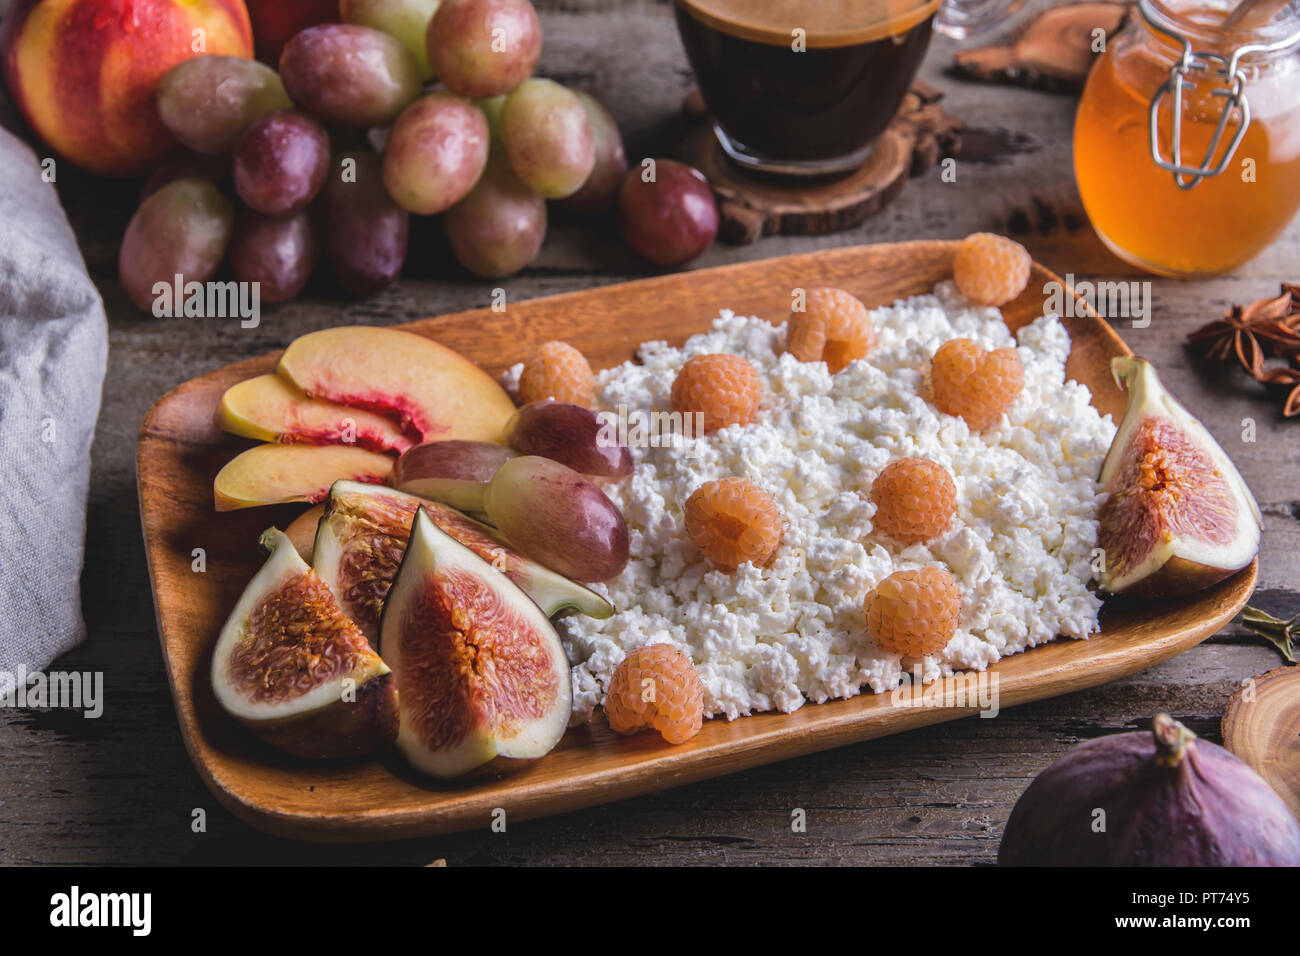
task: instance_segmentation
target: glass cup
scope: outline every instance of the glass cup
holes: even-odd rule
[[[873,143],[894,118],[928,48],[932,32],[963,38],[1002,21],[1023,4],[1021,0],[675,0],[675,12],[681,38],[722,149],[733,162],[744,168],[788,176],[813,176],[843,173],[859,167],[868,158]]]

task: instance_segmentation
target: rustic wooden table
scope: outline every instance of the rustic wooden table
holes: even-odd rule
[[[83,592],[90,640],[59,663],[62,669],[104,671],[106,705],[98,721],[65,712],[0,712],[0,863],[244,863],[489,864],[992,864],[1011,805],[1033,776],[1079,740],[1140,726],[1157,710],[1167,710],[1215,741],[1222,707],[1244,679],[1280,664],[1279,656],[1235,627],[1159,667],[1096,689],[1003,712],[996,720],[968,719],[565,816],[511,825],[505,833],[479,832],[393,844],[322,847],[269,838],[234,820],[204,789],[181,743],[160,655],[140,536],[134,465],[136,431],[151,402],[182,381],[218,366],[283,347],[301,332],[346,323],[386,324],[487,304],[488,288],[457,275],[434,240],[414,250],[408,279],[374,298],[353,304],[309,297],[266,314],[257,330],[220,320],[153,320],[130,307],[115,278],[115,246],[133,194],[71,179],[60,186],[109,312],[111,347],[103,410],[95,441]],[[935,170],[911,184],[880,216],[849,232],[813,239],[770,238],[748,247],[714,246],[695,268],[841,245],[997,231],[1014,235],[1054,271],[1094,279],[1135,277],[1096,240],[1083,215],[1070,168],[1073,98],[962,82],[944,75],[955,45],[936,40],[921,77],[947,92],[946,106],[970,127],[955,183],[943,183]],[[1256,604],[1278,612],[1300,611],[1300,495],[1295,488],[1300,421],[1287,421],[1240,376],[1212,376],[1192,365],[1181,345],[1185,333],[1233,304],[1276,292],[1278,280],[1298,278],[1300,228],[1293,228],[1268,251],[1235,274],[1206,282],[1153,281],[1154,315],[1148,328],[1119,328],[1133,349],[1157,362],[1168,384],[1207,424],[1236,459],[1262,505],[1266,523]],[[543,0],[544,74],[599,95],[623,126],[632,156],[662,154],[679,133],[681,97],[692,83],[666,0]],[[559,226],[534,267],[505,284],[513,300],[637,278],[647,272],[617,241]],[[807,811],[807,832],[791,832],[792,809]],[[195,808],[207,810],[206,833],[190,827]],[[1257,421],[1256,442],[1240,439],[1246,418]]]

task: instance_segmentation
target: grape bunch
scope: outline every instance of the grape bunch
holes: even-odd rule
[[[124,289],[140,308],[151,310],[157,283],[206,283],[225,267],[236,281],[260,283],[262,301],[283,302],[299,294],[318,267],[345,293],[364,297],[395,282],[406,261],[412,216],[438,216],[454,257],[470,272],[484,278],[508,277],[534,261],[546,236],[549,199],[577,219],[601,216],[617,207],[623,233],[634,250],[658,265],[677,265],[699,254],[717,234],[717,209],[707,182],[697,172],[668,160],[648,161],[630,170],[619,129],[595,98],[532,74],[541,51],[541,26],[529,0],[340,0],[340,22],[308,26],[285,42],[277,70],[253,60],[209,54],[181,62],[164,76],[156,95],[158,117],[188,152],[151,176],[122,244],[118,267]]]

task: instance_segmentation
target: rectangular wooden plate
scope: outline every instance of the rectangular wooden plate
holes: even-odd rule
[[[219,515],[213,510],[212,481],[219,468],[249,442],[223,434],[212,421],[221,393],[237,381],[272,370],[277,356],[269,355],[216,370],[184,384],[159,400],[143,422],[137,450],[142,521],[162,648],[184,740],[199,772],[216,797],[242,820],[278,835],[325,841],[379,840],[487,827],[496,807],[515,821],[589,806],[968,715],[975,707],[898,707],[884,693],[805,707],[794,713],[712,721],[688,744],[672,747],[650,734],[621,739],[600,722],[570,731],[552,754],[511,776],[458,784],[421,780],[392,756],[358,762],[314,763],[289,758],[258,742],[219,709],[209,683],[210,653],[221,625],[260,562],[257,534],[273,523],[283,528],[302,508],[252,509]],[[528,356],[539,343],[556,337],[576,345],[601,369],[628,360],[644,340],[679,342],[708,326],[721,307],[780,321],[789,313],[792,289],[827,284],[847,288],[873,307],[929,290],[950,275],[954,242],[925,241],[840,249],[678,274],[509,305],[503,313],[484,309],[433,318],[405,326],[460,351],[494,373]],[[1257,574],[1254,564],[1216,587],[1180,601],[1137,604],[1111,601],[1103,608],[1101,633],[1086,641],[1059,640],[997,663],[1001,707],[1075,691],[1142,670],[1200,642],[1230,620],[1249,598]],[[1125,399],[1110,377],[1109,359],[1128,351],[1116,334],[1080,302],[1081,317],[1065,319],[1074,343],[1066,371],[1092,390],[1097,408],[1118,418]],[[1062,280],[1036,264],[1026,292],[1002,310],[1013,331],[1043,313],[1045,283]],[[206,551],[206,571],[192,570],[194,548]]]

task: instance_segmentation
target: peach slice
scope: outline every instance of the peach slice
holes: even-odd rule
[[[412,333],[380,327],[353,326],[312,332],[293,341],[280,359],[277,371],[312,398],[397,416],[406,432],[422,441],[454,439],[498,442],[515,406],[497,382],[468,359],[430,339]]]
[[[384,484],[394,464],[391,457],[349,446],[335,445],[328,446],[264,444],[246,450],[225,465],[213,480],[216,511],[227,511],[250,507],[296,502],[314,503],[325,499],[334,480],[344,479],[373,484]]]
[[[281,376],[268,374],[249,379],[232,386],[223,394],[216,418],[218,426],[230,433],[269,442],[310,444],[354,444],[366,450],[403,452],[414,443],[402,433],[394,421],[365,409],[350,409],[343,406],[311,398]]]

